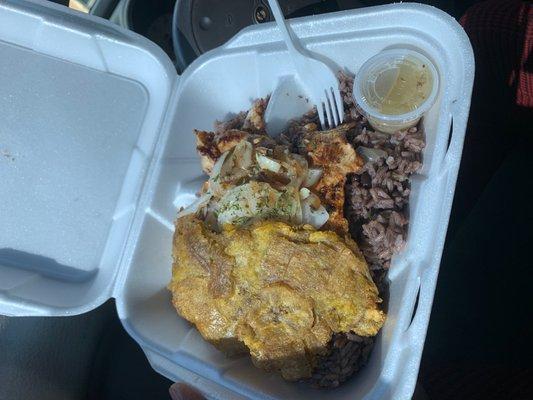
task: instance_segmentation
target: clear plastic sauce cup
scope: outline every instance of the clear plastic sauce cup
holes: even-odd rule
[[[439,78],[437,70],[432,62],[425,56],[415,51],[403,49],[385,50],[366,61],[360,69],[355,78],[353,92],[354,100],[359,106],[374,129],[387,133],[392,133],[416,125],[425,112],[429,110],[434,103],[438,92]]]

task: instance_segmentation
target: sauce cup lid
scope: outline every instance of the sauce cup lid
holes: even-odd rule
[[[405,49],[392,49],[383,51],[367,60],[361,67],[357,73],[354,80],[353,96],[357,105],[369,116],[382,121],[390,123],[411,121],[420,118],[423,114],[429,110],[434,103],[438,93],[439,85],[439,76],[436,67],[428,58],[416,51]],[[427,69],[431,80],[431,87],[426,98],[418,104],[414,104],[408,112],[396,114],[387,114],[380,111],[375,104],[384,98],[382,92],[384,91],[383,87],[387,85],[392,88],[393,82],[398,75],[398,71],[401,65],[406,63],[410,63],[416,66],[420,66]]]

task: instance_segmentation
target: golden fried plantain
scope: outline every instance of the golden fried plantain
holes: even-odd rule
[[[283,222],[261,221],[249,226],[236,228],[228,225],[220,234],[209,230],[203,221],[192,214],[177,219],[173,245],[173,272],[170,286],[174,305],[180,315],[195,325],[204,338],[229,355],[249,351],[256,366],[268,370],[279,370],[285,379],[296,380],[310,376],[319,356],[327,351],[327,345],[333,333],[352,331],[361,336],[375,336],[384,322],[385,315],[379,308],[380,299],[365,262],[355,243],[347,237],[343,238],[331,231],[318,231],[309,226],[293,227]]]

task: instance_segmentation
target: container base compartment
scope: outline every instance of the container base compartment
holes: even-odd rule
[[[196,153],[193,129],[211,130],[215,120],[223,120],[250,107],[253,100],[271,94],[280,77],[293,74],[289,58],[274,26],[268,25],[246,29],[224,46],[199,58],[182,75],[179,88],[170,105],[171,114],[156,153],[142,203],[142,214],[136,216],[134,226],[135,236],[128,245],[131,255],[130,265],[117,298],[119,314],[127,330],[144,348],[156,369],[171,379],[188,381],[179,374],[185,367],[188,377],[201,376],[197,387],[213,398],[231,398],[227,390],[248,398],[267,399],[360,399],[408,399],[413,393],[440,260],[466,123],[473,76],[473,61],[470,45],[459,25],[449,15],[427,6],[403,4],[326,15],[291,21],[291,26],[309,50],[328,59],[340,70],[356,73],[364,61],[382,50],[393,47],[414,48],[427,56],[438,66],[442,85],[436,102],[424,119],[426,142],[423,170],[414,177],[410,203],[410,229],[406,248],[394,258],[387,278],[390,292],[387,320],[377,339],[368,364],[352,379],[335,389],[316,390],[303,383],[287,383],[277,374],[256,369],[248,358],[229,359],[204,340],[192,326],[177,315],[171,303],[171,293],[166,289],[171,277],[173,225],[178,208],[191,202],[204,179]],[[448,149],[450,117],[454,113],[454,136]],[[414,312],[421,284],[425,298]],[[201,386],[202,379],[207,379],[213,385]]]

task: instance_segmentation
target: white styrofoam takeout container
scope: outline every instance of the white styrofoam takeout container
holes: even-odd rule
[[[214,121],[249,107],[253,99],[271,93],[279,77],[293,73],[283,44],[273,23],[247,28],[222,47],[203,55],[179,77],[165,54],[151,42],[106,21],[43,2],[1,0],[0,9],[0,314],[19,316],[65,316],[88,312],[113,296],[124,327],[142,347],[153,367],[168,378],[186,381],[200,388],[209,398],[308,399],[407,399],[412,395],[426,333],[461,154],[472,89],[474,62],[470,42],[456,21],[443,12],[427,6],[405,3],[291,20],[291,26],[308,49],[332,60],[338,67],[356,72],[365,60],[386,48],[400,47],[417,49],[433,60],[440,70],[441,87],[438,99],[424,119],[427,138],[423,171],[412,179],[411,222],[407,248],[394,259],[388,277],[390,284],[388,317],[366,368],[354,379],[334,391],[317,391],[302,384],[284,383],[278,375],[256,370],[248,359],[229,360],[205,342],[191,326],[174,313],[166,286],[171,276],[171,241],[176,208],[190,202],[203,179],[194,147],[193,128],[210,129]]]

